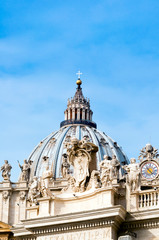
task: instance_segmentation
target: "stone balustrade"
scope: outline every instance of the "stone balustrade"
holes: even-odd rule
[[[159,190],[148,190],[146,191],[146,190],[144,191],[138,195],[138,205],[139,209],[144,209],[149,208],[147,209],[154,208],[159,208]]]

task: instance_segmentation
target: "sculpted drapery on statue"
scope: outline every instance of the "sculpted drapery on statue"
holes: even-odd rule
[[[34,175],[33,180],[29,185],[28,200],[30,202],[30,206],[34,206],[37,205],[38,201],[37,203],[37,197],[41,196],[40,195],[39,189],[38,180],[36,176],[35,177]]]
[[[11,171],[12,167],[11,166],[8,162],[8,160],[4,160],[5,163],[4,164],[1,168],[2,174],[3,179],[6,181],[10,181]]]
[[[41,180],[40,178],[39,188],[40,192],[43,197],[51,197],[53,196],[49,188],[49,182],[51,177],[52,179],[53,174],[52,170],[49,169],[49,166],[46,166],[46,168],[42,175]]]
[[[105,154],[104,159],[100,164],[101,172],[101,179],[102,187],[112,186],[111,185],[112,181],[111,174],[111,167],[112,169],[111,164],[111,160],[110,162],[108,155],[107,157]]]
[[[69,173],[69,169],[70,165],[67,160],[67,154],[66,153],[62,155],[62,163],[61,167],[62,175],[63,178],[67,178]]]
[[[119,172],[120,164],[115,155],[113,155],[112,160],[109,156],[105,155],[104,158],[104,160],[100,162],[101,174],[101,179],[102,187],[112,186],[112,182],[114,179],[116,184],[119,177]]]
[[[25,158],[23,165],[20,165],[19,160],[18,163],[21,170],[20,181],[27,181],[28,183],[30,171],[30,165],[32,165],[28,162],[27,161]]]
[[[96,169],[96,152],[98,151],[98,147],[92,143],[88,143],[85,137],[83,139],[79,141],[78,139],[74,138],[73,137],[69,143],[68,141],[66,145],[67,151],[67,158],[68,164],[72,165],[74,169],[72,177],[69,173],[68,176],[68,180],[69,178],[67,190],[71,188],[73,191],[77,192],[81,192],[85,191],[88,184],[88,181],[90,177],[91,172]]]
[[[130,188],[131,191],[138,191],[140,188],[140,170],[139,163],[136,163],[136,159],[135,158],[131,158],[130,160],[130,164],[128,165],[126,165],[122,167],[127,173],[126,182]]]

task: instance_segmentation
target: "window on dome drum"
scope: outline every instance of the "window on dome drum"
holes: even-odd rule
[[[82,120],[82,109],[80,109],[80,120]]]
[[[70,109],[70,118],[72,121],[72,109]]]
[[[85,110],[85,119],[87,119],[87,110]]]
[[[75,120],[77,120],[77,109],[75,109]]]

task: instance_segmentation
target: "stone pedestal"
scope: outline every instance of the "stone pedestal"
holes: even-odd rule
[[[50,216],[50,212],[51,208],[50,210],[51,206],[50,208],[50,202],[51,198],[49,197],[45,197],[37,199],[39,203],[39,217],[43,217]]]
[[[18,187],[21,188],[27,188],[28,184],[27,181],[21,181],[18,183]]]
[[[27,208],[26,207],[27,215],[27,219],[37,218],[39,214],[39,206],[32,206]]]
[[[3,181],[3,187],[4,189],[9,188],[11,188],[11,182],[6,180],[7,181]]]

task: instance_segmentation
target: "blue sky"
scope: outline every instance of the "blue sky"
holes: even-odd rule
[[[91,106],[94,113],[93,120],[98,124],[98,128],[118,142],[129,157],[138,157],[139,151],[148,141],[159,149],[159,141],[158,137],[159,127],[159,49],[159,0],[132,1],[122,0],[89,1],[85,0],[76,1],[32,0],[1,0],[0,7],[0,121],[1,130],[0,147],[0,164],[2,165],[4,159],[8,159],[13,166],[11,179],[15,182],[18,178],[19,172],[17,160],[21,162],[28,156],[35,146],[46,136],[53,131],[58,129],[60,123],[64,118],[64,112],[68,98],[74,95],[76,84],[76,72],[80,69],[83,73],[82,78],[84,95],[91,99]]]

